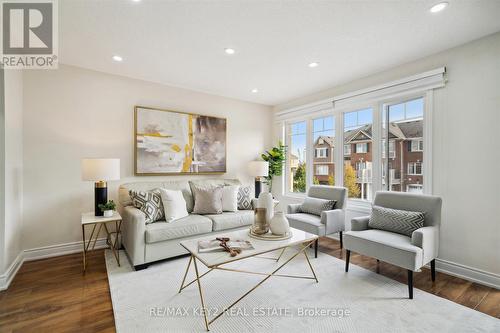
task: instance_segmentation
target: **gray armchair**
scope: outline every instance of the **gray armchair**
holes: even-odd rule
[[[351,231],[345,232],[344,239],[346,251],[346,262],[345,271],[348,272],[350,252],[353,251],[407,269],[408,275],[408,282],[409,298],[413,299],[413,272],[418,271],[421,267],[430,262],[431,266],[431,279],[435,282],[435,259],[438,255],[439,239],[439,226],[441,222],[441,211],[442,201],[440,197],[426,195],[383,191],[376,193],[373,204],[379,206],[395,209],[421,212],[425,213],[424,227],[414,231],[410,237],[403,235],[386,231],[368,228],[369,216],[355,218],[351,220]]]
[[[340,243],[342,249],[342,233],[345,229],[345,209],[347,201],[347,189],[343,187],[339,187],[319,185],[314,185],[309,188],[307,195],[309,197],[331,200],[336,200],[335,209],[321,212],[321,216],[298,212],[301,204],[291,204],[287,206],[287,214],[286,216],[289,221],[291,227],[311,233],[320,236],[324,236],[339,232]],[[317,257],[318,245],[318,240],[315,243],[315,257]]]

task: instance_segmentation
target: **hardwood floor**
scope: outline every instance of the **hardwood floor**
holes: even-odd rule
[[[81,253],[24,263],[8,290],[0,292],[0,332],[115,332],[114,319],[104,259],[103,249],[89,254],[88,272],[82,276],[81,267]],[[500,291],[445,274],[437,272],[436,282],[432,283],[429,270],[425,269],[421,272],[413,274],[415,287],[500,319]],[[406,284],[406,270],[381,262],[377,265],[377,260],[351,252],[350,262]],[[341,259],[345,259],[345,251],[340,250],[338,241],[328,238],[321,238],[319,245],[320,251]]]

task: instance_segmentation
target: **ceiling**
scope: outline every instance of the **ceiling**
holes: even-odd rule
[[[500,30],[500,1],[474,0],[467,1],[449,0],[449,7],[438,14],[431,14],[428,9],[438,1],[381,1],[375,0],[365,1],[178,1],[144,0],[137,2],[130,0],[59,0],[59,56],[62,63],[263,104],[275,105],[396,66],[473,40]],[[223,49],[228,47],[236,49],[235,55],[226,55]],[[112,60],[112,55],[120,55],[124,60],[118,63]],[[316,68],[307,67],[310,62],[319,62]],[[259,93],[251,92],[256,87]]]

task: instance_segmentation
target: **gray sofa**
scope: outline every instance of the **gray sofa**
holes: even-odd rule
[[[142,269],[147,267],[149,263],[185,254],[188,252],[179,244],[182,240],[194,238],[213,233],[220,233],[249,227],[253,222],[254,210],[240,210],[236,212],[226,212],[215,215],[199,215],[193,214],[194,200],[189,181],[185,180],[177,181],[155,182],[139,182],[122,184],[119,188],[119,202],[122,207],[122,243],[129,258],[135,269]],[[162,221],[149,224],[145,224],[145,216],[143,212],[133,206],[128,190],[138,190],[149,191],[157,188],[164,188],[174,190],[181,190],[185,199],[189,216],[169,223]],[[211,185],[240,185],[240,181],[233,179],[210,179],[204,180],[191,181],[191,183],[202,186]]]

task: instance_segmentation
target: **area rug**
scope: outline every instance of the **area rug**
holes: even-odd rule
[[[210,325],[210,332],[385,332],[500,332],[500,320],[415,288],[413,301],[407,298],[408,286],[352,264],[349,273],[344,272],[344,262],[331,256],[320,253],[317,259],[311,259],[319,281],[278,277],[272,277],[237,304],[232,310]],[[106,263],[117,332],[204,332],[205,329],[196,282],[178,294],[179,287],[189,259],[185,257],[155,264],[142,271],[134,271],[126,258],[125,253],[121,254],[122,266],[118,267],[109,249],[106,253]],[[201,279],[208,312],[216,314],[262,280],[264,276],[222,271],[212,271]],[[280,264],[264,258],[250,258],[225,266],[235,268],[269,273]],[[279,272],[283,274],[310,275],[310,270],[303,256],[298,256]],[[200,262],[199,266],[203,273],[207,270]],[[192,272],[188,277],[188,281],[193,278]]]

